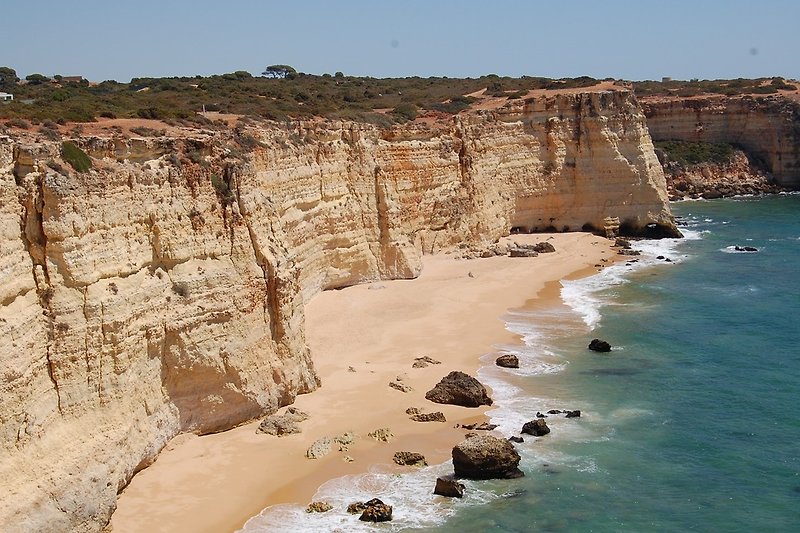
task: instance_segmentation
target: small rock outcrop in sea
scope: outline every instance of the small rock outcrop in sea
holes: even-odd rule
[[[481,423],[466,424],[459,426],[468,430],[491,431],[498,427],[498,425],[485,422],[479,422]]]
[[[468,407],[478,407],[482,405],[492,405],[492,400],[488,396],[486,389],[478,380],[460,371],[453,371],[446,376],[432,389],[426,393],[425,398],[436,403],[458,405]]]
[[[750,246],[739,246],[737,245],[733,247],[735,251],[744,252],[758,252],[758,248]]]
[[[421,356],[423,357],[418,357],[414,359],[414,363],[412,365],[413,368],[424,368],[430,365],[436,365],[441,364],[441,362],[432,358],[428,356]]]
[[[579,410],[573,410],[571,411],[566,411],[566,418],[574,418],[581,417],[581,411]]]
[[[616,247],[624,249],[630,249],[631,247],[630,241],[628,239],[621,237],[616,237],[615,241],[613,246]]]
[[[596,339],[592,339],[588,346],[590,350],[598,352],[611,352],[611,345],[606,341],[594,338]]]
[[[317,501],[309,504],[305,511],[308,513],[316,513],[314,512],[320,513],[330,511],[334,507],[327,502],[321,501]]]
[[[417,467],[428,466],[424,455],[415,452],[399,451],[393,455],[393,461],[397,464],[403,466],[419,466]]]
[[[379,499],[375,498],[364,503],[364,509],[359,519],[360,521],[379,522],[390,521],[392,518],[392,506],[386,504]]]
[[[380,428],[368,433],[368,436],[378,441],[385,442],[389,442],[394,436],[389,428]]]
[[[449,497],[463,498],[465,488],[464,484],[460,483],[452,476],[441,476],[437,478],[433,494]]]
[[[512,354],[505,354],[498,357],[494,363],[498,366],[508,368],[519,368],[519,360],[517,356]]]
[[[539,418],[525,423],[522,428],[521,433],[525,434],[529,434],[535,436],[542,436],[550,433],[550,429],[547,425],[544,419]]]
[[[522,443],[524,442],[524,438],[517,436],[511,436],[507,439],[511,442],[518,443]]]
[[[618,255],[631,256],[637,256],[641,255],[641,252],[637,250],[629,249],[621,249],[617,251]]]
[[[349,504],[346,511],[350,514],[358,514],[363,512],[366,508],[366,504],[363,502],[354,502]]]
[[[316,459],[324,456],[331,452],[332,444],[332,440],[328,437],[324,437],[315,441],[307,450],[306,455],[309,459]]]
[[[488,435],[481,435],[468,438],[455,446],[452,450],[452,458],[456,477],[471,479],[498,479],[523,477],[523,473],[518,467],[520,460],[520,456],[509,441]]]
[[[295,433],[299,433],[302,431],[297,424],[309,418],[308,414],[293,407],[289,407],[283,415],[273,414],[266,417],[257,428],[256,432],[279,436]]]
[[[418,422],[446,422],[445,415],[441,412],[434,412],[430,413],[418,413],[411,416],[411,420]]]

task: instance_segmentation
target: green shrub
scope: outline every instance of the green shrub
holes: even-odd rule
[[[92,166],[92,162],[89,156],[73,143],[65,140],[62,144],[62,157],[66,162],[72,166],[74,170],[81,173],[87,172]]]
[[[664,151],[671,160],[683,165],[695,165],[701,163],[707,163],[724,164],[729,163],[734,153],[734,149],[730,144],[720,143],[695,142],[685,141],[657,141],[653,144]]]

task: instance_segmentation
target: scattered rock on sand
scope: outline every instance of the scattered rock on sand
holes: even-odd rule
[[[283,415],[273,414],[266,417],[257,428],[256,432],[279,436],[295,433],[299,433],[302,431],[297,424],[309,418],[308,414],[294,407],[289,407]]]
[[[554,246],[550,242],[543,241],[534,245],[534,250],[540,253],[552,253],[556,251]]]
[[[368,433],[368,436],[376,440],[376,441],[389,442],[394,436],[389,428],[380,428]]]
[[[405,413],[409,415],[414,415],[419,414],[422,412],[420,408],[414,407],[410,407],[406,409]]]
[[[306,456],[311,459],[316,459],[324,456],[331,452],[332,444],[330,437],[324,437],[315,441],[308,449],[306,453]]]
[[[508,368],[519,368],[519,360],[517,356],[512,354],[505,354],[498,357],[495,362],[497,366]]]
[[[509,441],[488,435],[482,435],[469,438],[456,445],[452,451],[452,456],[455,476],[470,479],[498,479],[523,477],[523,473],[518,467],[520,460],[520,456]]]
[[[629,240],[622,237],[616,237],[615,242],[613,246],[618,247],[624,249],[630,249],[631,247],[630,242]]]
[[[345,455],[341,458],[347,463],[351,463],[355,461],[354,460],[351,456],[347,455]]]
[[[498,425],[485,422],[478,423],[468,424],[461,425],[462,428],[470,430],[486,431],[490,431],[496,429]]]
[[[509,257],[534,257],[538,256],[538,252],[532,248],[517,246],[509,249]]]
[[[423,357],[418,357],[414,359],[414,363],[412,365],[413,368],[424,368],[430,365],[437,365],[442,363],[428,356],[421,356]]]
[[[521,433],[525,434],[529,434],[535,436],[542,436],[550,433],[550,429],[547,425],[544,419],[537,419],[525,423],[522,428]]]
[[[353,443],[355,439],[355,434],[352,432],[347,432],[338,436],[333,439],[334,442],[339,445],[339,451],[346,451],[349,449],[349,445]]]
[[[410,386],[401,382],[393,381],[395,382],[389,382],[390,387],[405,393],[407,393],[414,390],[411,386]]]
[[[482,405],[492,405],[492,400],[488,396],[486,389],[478,380],[460,371],[453,371],[446,376],[432,389],[426,393],[425,398],[436,403],[458,405],[468,407],[478,407]]]
[[[421,413],[415,414],[410,417],[412,421],[421,422],[446,422],[445,415],[441,412],[433,412],[431,413]]]
[[[462,483],[460,483],[452,476],[442,476],[437,478],[434,490],[434,494],[449,497],[463,498],[465,487]]]
[[[606,341],[594,338],[589,344],[588,347],[591,350],[598,352],[611,352],[611,345]]]
[[[334,507],[327,502],[321,501],[317,501],[309,504],[305,511],[308,513],[318,512],[320,513],[330,511]]]
[[[393,457],[393,461],[397,464],[403,466],[419,466],[417,467],[428,466],[425,457],[420,453],[404,451],[397,451]]]
[[[390,521],[392,518],[392,506],[385,504],[380,500],[375,498],[364,503],[365,507],[359,519],[360,521],[379,522]]]

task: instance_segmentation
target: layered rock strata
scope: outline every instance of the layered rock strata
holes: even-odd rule
[[[93,169],[83,175],[72,170],[61,157],[60,144],[23,134],[0,138],[0,391],[0,481],[4,495],[0,523],[4,531],[100,531],[108,521],[118,492],[179,432],[218,432],[273,411],[319,386],[303,333],[303,304],[319,291],[380,279],[417,277],[422,255],[457,245],[492,241],[516,228],[526,230],[600,228],[606,216],[620,217],[634,233],[658,226],[674,232],[662,174],[638,104],[629,92],[621,91],[539,97],[492,112],[457,117],[445,126],[410,124],[384,132],[370,125],[342,122],[309,122],[286,126],[252,125],[225,132],[188,132],[182,137],[148,139],[72,138],[93,160]]]
[[[651,97],[642,100],[642,106],[647,117],[647,125],[654,140],[677,140],[732,144],[744,150],[751,160],[771,173],[777,185],[788,188],[800,189],[800,102],[781,96],[744,96],[738,97],[707,96],[686,98],[672,97]]]

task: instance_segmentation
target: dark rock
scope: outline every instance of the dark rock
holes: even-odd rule
[[[735,251],[746,252],[757,252],[758,250],[757,248],[749,246],[745,246],[741,247],[737,245],[737,246],[734,247]]]
[[[536,414],[536,418],[545,418],[548,416],[541,413],[542,412],[537,412]]]
[[[391,382],[389,382],[389,386],[392,388],[397,390],[401,392],[407,393],[413,391],[413,388],[408,385],[401,382],[395,381]]]
[[[446,376],[432,389],[426,393],[425,398],[436,403],[458,405],[468,407],[477,407],[483,405],[492,405],[492,400],[488,397],[486,389],[478,380],[462,372],[457,371],[453,371]]]
[[[441,412],[434,412],[430,413],[418,413],[411,416],[411,420],[419,422],[446,422],[445,415]]]
[[[449,497],[463,498],[465,486],[457,481],[453,476],[443,476],[437,478],[434,490],[434,494]]]
[[[561,410],[553,409],[548,411],[547,410],[547,414],[561,414],[562,412]]]
[[[714,189],[710,190],[707,190],[701,194],[702,198],[707,199],[716,199],[724,197],[721,191]]]
[[[660,255],[655,258],[659,260],[664,260],[666,256]]]
[[[393,461],[397,464],[403,466],[428,466],[425,458],[421,453],[402,451],[397,451],[393,457]]]
[[[581,417],[581,411],[579,410],[573,410],[571,411],[566,411],[566,418],[574,418]]]
[[[539,242],[534,246],[534,250],[540,253],[552,253],[556,251],[554,246],[548,242]]]
[[[305,511],[308,513],[318,512],[320,513],[330,511],[334,507],[327,502],[321,501],[317,501],[309,504]]]
[[[463,428],[468,430],[489,431],[493,430],[499,426],[485,422],[480,422],[482,423],[467,424],[460,426]]]
[[[467,439],[471,438],[479,436],[477,435],[479,434],[472,432],[467,432],[466,434],[465,432],[464,438]]]
[[[637,250],[629,249],[621,249],[616,252],[620,255],[629,256],[637,256],[641,255],[641,252]]]
[[[524,442],[524,438],[517,436],[511,436],[507,439],[510,441],[516,443],[522,443]]]
[[[611,346],[608,342],[594,338],[588,346],[589,349],[598,352],[611,352]]]
[[[355,502],[348,505],[347,510],[348,514],[355,514],[362,513],[366,508],[365,502]]]
[[[614,246],[617,247],[624,249],[630,249],[631,247],[629,240],[626,239],[621,237],[617,237],[615,240]]]
[[[452,456],[455,476],[470,479],[489,479],[516,478],[524,475],[519,469],[520,456],[509,441],[486,435],[482,435],[469,438],[456,445],[452,451]]]
[[[418,357],[414,359],[414,363],[412,365],[413,368],[422,368],[426,367],[430,365],[437,365],[442,363],[428,356],[421,356],[423,357]]]
[[[512,354],[506,354],[498,357],[495,362],[497,366],[508,368],[519,368],[519,361],[517,356]]]
[[[509,248],[509,256],[513,258],[514,257],[534,257],[538,256],[538,252],[531,248],[515,247]]]
[[[372,522],[381,522],[390,521],[392,518],[392,506],[383,503],[380,499],[374,498],[364,503],[365,508],[358,520]]]
[[[543,436],[550,433],[550,429],[547,425],[544,419],[537,419],[525,423],[522,428],[521,433],[525,434],[529,434],[535,436]]]
[[[416,407],[410,407],[406,409],[405,413],[409,415],[413,415],[420,414],[422,410]]]

